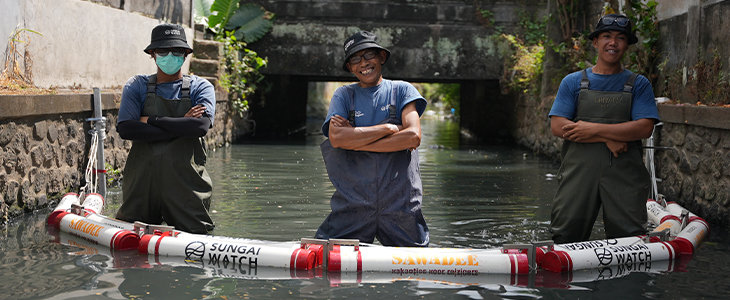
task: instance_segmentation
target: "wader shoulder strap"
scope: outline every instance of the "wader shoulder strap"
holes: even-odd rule
[[[345,87],[349,96],[348,116],[348,120],[351,126],[355,127],[355,107],[354,94],[354,90],[351,86],[347,85]]]
[[[389,110],[389,119],[391,120],[395,120],[396,118],[397,106],[397,92],[398,82],[396,81],[392,81],[392,85],[391,87],[392,93],[390,101]]]
[[[184,75],[183,78],[182,82],[181,95],[181,99],[189,99],[190,97],[190,89],[192,78],[188,75]]]
[[[580,89],[583,90],[588,90],[589,88],[590,83],[588,78],[587,75],[586,69],[583,69],[582,73],[581,74]]]
[[[153,74],[148,76],[147,91],[148,94],[155,94],[156,88],[156,82],[157,78],[156,74]]]
[[[637,77],[637,73],[633,73],[633,71],[631,74],[624,85],[623,92],[631,93],[636,79]]]

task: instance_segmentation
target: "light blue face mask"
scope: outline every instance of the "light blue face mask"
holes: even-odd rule
[[[157,65],[165,74],[172,75],[176,74],[179,71],[183,64],[185,59],[184,56],[176,56],[171,52],[165,56],[162,56],[158,54],[155,54],[156,59],[155,60]]]

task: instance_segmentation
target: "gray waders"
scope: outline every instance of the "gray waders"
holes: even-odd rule
[[[643,234],[647,217],[645,204],[650,191],[649,173],[643,163],[641,141],[628,142],[628,151],[615,158],[604,143],[576,143],[565,140],[563,145],[562,154],[562,162],[558,175],[559,185],[552,205],[551,226],[552,238],[557,243],[565,243],[589,240],[595,219],[602,205],[606,238],[612,238]],[[595,123],[614,124],[631,120],[632,91],[636,74],[632,74],[625,84],[623,92],[613,92],[590,90],[586,71],[583,70],[575,120],[581,120]]]
[[[385,246],[397,246],[406,247],[429,246],[429,232],[421,210],[422,196],[422,185],[420,175],[418,154],[417,150],[406,150],[384,153],[338,149],[331,146],[329,140],[325,140],[320,146],[330,180],[336,189],[330,201],[332,211],[320,226],[315,236],[320,239],[337,238],[359,239],[361,242],[372,243],[375,237]],[[389,108],[389,118],[380,123],[402,124],[396,113],[395,82]],[[354,94],[350,89],[350,102],[349,121],[354,127]]]
[[[208,213],[212,191],[212,182],[205,168],[206,158],[205,145],[202,138],[180,137],[170,140],[153,142],[133,141],[123,173],[123,202],[115,218],[130,222],[139,221],[151,224],[159,224],[163,221],[179,230],[194,233],[206,233],[215,227]],[[147,87],[147,95],[142,114],[148,116],[154,115],[164,117],[183,117],[192,106],[190,95],[190,77],[184,75],[180,100],[165,99],[156,95],[156,75],[151,75]]]

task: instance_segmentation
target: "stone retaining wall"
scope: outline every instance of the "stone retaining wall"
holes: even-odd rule
[[[57,198],[70,191],[77,192],[84,181],[84,175],[90,142],[90,123],[85,120],[92,117],[92,94],[71,94],[70,95],[0,96],[0,201],[0,223],[25,212],[29,212],[46,206],[50,200]],[[103,114],[107,120],[106,137],[104,144],[106,162],[114,169],[123,169],[131,142],[120,138],[115,127],[121,94],[117,92],[102,93]],[[239,132],[250,130],[246,122],[231,114],[226,98],[217,102],[214,126],[207,134],[206,141],[209,149],[228,145]]]
[[[657,176],[663,180],[657,187],[670,201],[676,201],[692,212],[713,223],[728,224],[728,216],[730,216],[730,117],[730,108],[697,106],[660,105],[659,110],[663,125],[658,135],[659,146],[673,147],[674,150],[658,150],[656,156]]]

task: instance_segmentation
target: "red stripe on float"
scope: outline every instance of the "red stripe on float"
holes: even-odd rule
[[[660,220],[660,223],[663,223],[668,220],[676,220],[676,221],[681,223],[681,220],[676,216],[669,214],[668,214]]]
[[[58,210],[51,213],[47,219],[47,224],[53,226],[57,228],[60,226],[60,222],[63,218],[64,216],[68,214],[69,213],[62,210]]]
[[[550,251],[544,255],[542,267],[547,270],[553,272],[558,273],[572,270],[573,267],[571,257],[564,251]]]
[[[709,232],[709,226],[707,222],[702,218],[697,216],[693,216],[688,219],[688,223],[690,223],[696,221],[702,223],[707,229]]]
[[[518,254],[516,255],[517,267],[517,274],[525,274],[529,273],[529,262],[528,258],[526,254]]]
[[[146,234],[141,237],[138,247],[138,252],[143,254],[147,254],[148,252],[148,248],[149,242],[153,235],[147,234]]]
[[[117,237],[121,232],[122,231],[117,231],[112,237],[110,241],[110,246],[109,244],[110,249],[115,249],[115,241]]]
[[[328,271],[332,271],[339,272],[341,271],[341,265],[340,246],[338,245],[334,245],[332,250],[329,252],[328,263]]]
[[[514,254],[508,254],[508,255],[510,262],[510,274],[515,274],[515,261]]]
[[[158,240],[156,241],[155,250],[155,256],[159,255],[159,249],[162,239],[166,236],[159,236]]]
[[[121,230],[116,233],[112,239],[113,241],[113,245],[112,249],[124,250],[128,250],[133,249],[138,247],[139,243],[139,236],[132,232],[127,230]]]
[[[357,266],[358,278],[358,282],[362,281],[361,280],[361,276],[360,272],[362,272],[362,256],[360,251],[358,249],[357,254]]]
[[[677,245],[676,249],[678,253],[678,256],[685,255],[692,255],[694,248],[694,247],[690,241],[686,239],[681,237],[676,237],[673,241],[675,245]]]

